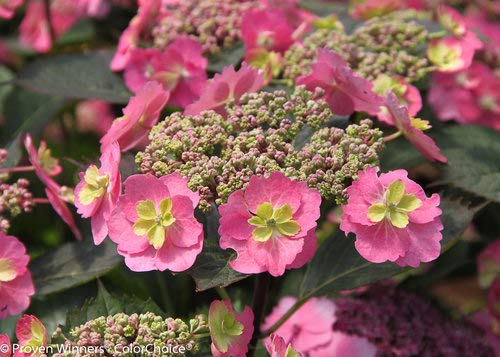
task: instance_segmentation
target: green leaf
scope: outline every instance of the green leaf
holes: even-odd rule
[[[399,169],[408,169],[426,162],[425,158],[403,137],[401,137],[386,144],[380,155],[380,165],[383,172]]]
[[[342,231],[338,230],[323,243],[313,259],[309,264],[302,285],[300,295],[301,298],[307,298],[312,296],[323,295],[333,291],[347,290],[366,285],[391,276],[403,270],[404,269],[393,263],[374,264],[369,262],[359,255],[354,246],[354,239],[351,237],[346,237]]]
[[[13,136],[27,132],[34,132],[42,130],[47,123],[54,118],[57,113],[62,109],[67,102],[65,98],[46,95],[26,90],[20,87],[14,87],[14,89],[9,93],[5,99],[5,105],[4,110],[6,122],[3,134],[5,138],[11,139]]]
[[[465,197],[463,193],[453,189],[449,189],[440,193],[441,200],[439,208],[443,211],[441,218],[444,228],[442,232],[443,238],[441,242],[442,248],[446,250],[451,246],[472,221],[476,213],[480,211],[488,203],[480,200],[474,200],[469,197]]]
[[[217,287],[224,287],[230,285],[247,277],[248,276],[234,271],[228,263],[236,257],[236,253],[226,250],[221,249],[216,239],[212,238],[206,238],[204,242],[204,246],[203,250],[198,257],[193,267],[187,272],[192,276],[195,281],[197,291],[202,291]]]
[[[36,60],[29,64],[22,70],[17,79],[17,84],[36,92],[67,98],[80,99],[98,99],[114,103],[127,104],[131,94],[126,87],[121,77],[110,70],[109,64],[113,55],[113,51],[105,51],[101,52],[93,52],[86,54],[65,54]]]
[[[13,86],[11,82],[13,80],[14,76],[13,72],[7,67],[5,66],[0,65],[0,115],[5,114],[4,112],[5,100],[8,95],[12,90]]]
[[[448,163],[444,169],[443,181],[453,186],[482,197],[498,202],[500,201],[500,132],[487,128],[475,126],[459,126],[446,127],[436,139],[438,146],[440,146],[443,153],[448,159]]]
[[[22,155],[22,153],[20,145],[20,135],[18,135],[8,143],[5,147],[8,153],[4,163],[3,165],[0,165],[1,168],[11,168],[17,166],[17,165],[21,159]]]
[[[95,299],[87,300],[82,307],[71,311],[67,314],[66,323],[66,328],[70,329],[102,316],[107,316],[114,315],[118,313],[124,313],[130,315],[135,313],[140,314],[148,312],[152,312],[158,315],[162,315],[163,311],[150,299],[143,301],[135,297],[125,296],[116,297],[109,293],[106,289],[103,284],[99,282],[98,294]]]
[[[229,250],[222,250],[219,245],[218,241],[219,237],[217,233],[218,228],[219,216],[216,207],[213,207],[211,212],[207,215],[204,227],[205,229],[205,237],[203,250],[198,256],[196,261],[193,266],[188,272],[195,281],[197,291],[202,291],[217,287],[224,287],[248,277],[248,275],[242,274],[235,271],[230,267],[229,262],[236,257],[236,253]]]
[[[234,65],[235,66],[240,63],[245,53],[245,48],[242,42],[237,42],[233,47],[222,49],[219,54],[213,55],[208,56],[208,63],[207,70],[210,72],[216,72],[220,73],[226,66]]]
[[[36,289],[36,296],[40,296],[62,291],[77,286],[95,279],[105,274],[120,264],[122,259],[116,251],[116,246],[107,240],[99,246],[95,246],[89,239],[83,242],[68,243],[32,261],[30,265],[30,270],[32,273]]]
[[[65,46],[79,44],[90,41],[96,34],[96,28],[92,20],[88,19],[79,20],[75,25],[71,27],[69,31],[63,34],[62,37],[57,40],[56,46]]]

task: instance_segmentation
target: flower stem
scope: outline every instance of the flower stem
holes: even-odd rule
[[[221,298],[221,299],[226,300],[230,300],[230,297],[227,291],[224,287],[216,287],[215,289],[218,294]]]
[[[249,351],[246,357],[253,357],[256,351],[257,346],[259,338],[261,322],[264,314],[265,310],[271,277],[268,273],[263,273],[256,276],[255,285],[253,299],[253,304],[252,308],[254,313],[254,333],[250,342],[249,347]]]
[[[210,333],[205,333],[203,334],[197,334],[193,335],[193,338],[196,339],[200,339],[208,337],[210,337]]]
[[[267,330],[263,332],[262,333],[262,334],[258,337],[263,338],[267,337],[278,330],[298,309],[308,301],[308,298],[304,298],[296,301],[296,302],[278,321]]]
[[[444,37],[447,35],[447,31],[445,30],[440,30],[442,31],[434,32],[429,34],[428,37],[430,40],[443,38]]]
[[[388,142],[393,140],[399,137],[403,134],[402,131],[397,131],[399,132],[396,132],[383,138],[384,143],[385,142]]]
[[[1,168],[0,170],[0,174],[8,173],[25,172],[33,171],[35,170],[34,166],[19,166],[21,167],[5,168]]]
[[[33,201],[36,204],[50,204],[50,201],[46,198],[34,198]]]

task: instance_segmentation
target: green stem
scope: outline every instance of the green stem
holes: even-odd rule
[[[215,289],[218,294],[219,295],[221,299],[226,300],[231,300],[229,295],[227,291],[224,287],[216,287]]]
[[[261,322],[264,314],[270,285],[271,277],[268,273],[262,273],[256,276],[255,284],[253,300],[252,309],[254,313],[254,333],[250,342],[249,347],[249,351],[246,357],[253,357],[256,351],[259,338]]]
[[[435,39],[439,39],[445,37],[447,35],[447,31],[446,30],[442,30],[440,31],[428,34],[428,39],[432,40]]]
[[[160,293],[161,300],[163,305],[164,305],[164,311],[170,311],[169,308],[172,309],[170,296],[169,295],[162,273],[158,272],[157,271],[156,275]]]
[[[308,298],[304,298],[296,301],[296,302],[278,321],[268,329],[265,331],[258,337],[262,339],[267,337],[278,330],[294,313],[308,301]]]
[[[403,132],[401,131],[397,131],[399,132],[394,133],[383,138],[384,143],[385,142],[388,142],[393,140],[401,136],[402,136]]]
[[[210,333],[205,333],[203,334],[197,334],[193,335],[193,338],[196,339],[200,339],[208,337],[210,337]]]

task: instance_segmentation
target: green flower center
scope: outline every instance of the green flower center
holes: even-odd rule
[[[369,207],[367,217],[373,222],[380,222],[385,219],[386,219],[394,226],[398,228],[405,228],[409,223],[408,213],[418,208],[422,205],[422,201],[418,199],[412,194],[405,194],[405,185],[401,180],[397,180],[390,184],[386,192],[384,202],[375,204]]]
[[[92,165],[86,170],[84,178],[86,185],[82,189],[79,194],[79,200],[82,204],[87,205],[94,201],[95,199],[103,196],[106,192],[109,185],[109,175],[107,174],[101,175],[98,169],[95,165]]]
[[[3,258],[4,259],[0,259],[0,282],[6,282],[14,280],[17,276],[14,265],[10,260]]]
[[[209,316],[209,321],[211,333],[213,338],[220,350],[224,353],[228,351],[229,347],[238,336],[242,335],[244,328],[243,324],[237,321],[233,313],[221,302],[214,311],[212,315]]]
[[[165,239],[165,229],[173,224],[176,221],[171,212],[172,206],[172,201],[169,197],[161,201],[159,207],[159,212],[154,203],[150,200],[143,200],[138,202],[136,206],[136,212],[138,216],[138,220],[134,223],[133,228],[135,235],[142,236],[146,235],[150,243],[155,249],[159,249],[164,245]]]
[[[248,220],[248,223],[256,227],[252,233],[254,241],[265,242],[274,236],[292,236],[297,234],[300,230],[300,226],[296,221],[292,220],[293,211],[290,205],[286,204],[276,209],[268,202],[264,202],[257,207],[256,214]]]
[[[59,164],[59,160],[52,157],[51,150],[46,148],[45,145],[41,145],[38,151],[39,161],[39,163],[42,168],[45,172],[49,173]]]
[[[459,64],[460,60],[460,55],[459,51],[455,48],[450,47],[442,43],[438,44],[430,47],[428,51],[428,57],[431,62],[440,68],[445,70],[448,69],[452,70]]]

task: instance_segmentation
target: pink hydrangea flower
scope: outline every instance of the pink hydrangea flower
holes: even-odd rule
[[[419,90],[414,86],[406,82],[403,76],[390,76],[383,74],[375,78],[373,91],[380,96],[385,96],[389,90],[396,94],[400,104],[406,106],[410,116],[414,116],[419,112],[422,107],[422,99]],[[377,115],[378,119],[390,125],[396,125],[390,115],[386,106],[381,106],[378,114]]]
[[[291,345],[293,349],[305,356],[316,357],[346,356],[353,357],[366,357],[375,356],[377,348],[366,339],[347,335],[343,333],[333,331],[332,327],[335,321],[335,306],[334,302],[326,298],[311,298],[302,306],[282,325],[276,330],[275,334],[282,338],[286,346]],[[296,298],[288,296],[281,298],[279,303],[265,320],[261,330],[267,330],[279,320],[296,302]],[[268,338],[263,342],[267,345],[272,344],[272,339]]]
[[[224,105],[232,99],[238,101],[242,94],[256,92],[263,87],[263,74],[257,69],[253,68],[244,62],[239,70],[235,71],[234,66],[229,66],[224,68],[221,74],[216,74],[208,83],[199,100],[187,106],[184,112],[187,115],[195,115],[206,110],[213,110],[224,116],[225,112]]]
[[[148,82],[144,87],[137,92],[136,96],[131,98],[128,104],[123,110],[123,116],[115,120],[107,133],[101,139],[101,144],[103,148],[114,142],[118,142],[122,151],[127,151],[143,143],[152,127],[157,123],[162,109],[166,104],[169,98],[169,93],[164,91],[163,87],[158,82]]]
[[[434,73],[432,85],[429,92],[428,100],[439,119],[444,120],[455,120],[462,124],[476,124],[490,126],[496,129],[500,129],[500,81],[491,69],[481,62],[474,62],[467,70],[455,73]]]
[[[9,336],[4,334],[0,334],[0,346],[3,348],[0,348],[0,357],[11,357],[12,348]]]
[[[161,0],[139,0],[138,12],[130,22],[129,25],[122,34],[119,41],[117,50],[111,62],[110,66],[113,71],[119,71],[124,69],[131,59],[132,53],[138,46],[141,35],[153,22],[152,20],[157,16],[161,5]]]
[[[492,285],[493,281],[500,277],[500,238],[491,243],[477,256],[477,266],[479,278],[479,283],[482,288],[487,288]]]
[[[67,205],[67,203],[73,203],[73,196],[71,190],[65,187],[61,187],[58,183],[54,181],[42,166],[39,154],[33,143],[31,136],[27,134],[24,141],[25,147],[28,153],[28,158],[35,169],[36,174],[45,186],[45,192],[50,203],[56,212],[70,228],[72,232],[78,240],[81,240],[81,234],[75,222],[72,214]]]
[[[297,77],[297,84],[304,84],[310,90],[314,90],[317,86],[322,88],[326,91],[325,98],[334,114],[343,115],[349,115],[356,111],[363,111],[374,115],[378,113],[380,107],[383,103],[383,99],[372,91],[372,83],[355,73],[348,65],[340,55],[333,51],[326,49],[319,49],[316,61],[311,64],[312,71],[309,75]]]
[[[391,13],[400,9],[403,4],[402,0],[367,0],[355,4],[351,13],[351,16],[356,19],[362,19],[366,20],[374,17],[386,15]]]
[[[442,237],[440,232],[443,228],[440,217],[442,211],[438,208],[440,201],[439,194],[433,194],[429,199],[425,194],[424,190],[416,183],[408,178],[406,170],[396,170],[377,176],[378,168],[367,167],[365,171],[360,171],[358,179],[347,189],[348,203],[342,207],[343,211],[342,220],[340,227],[346,234],[351,232],[356,234],[355,248],[367,260],[374,263],[381,263],[387,261],[395,262],[401,266],[418,267],[421,262],[428,262],[437,258],[440,253],[440,241]]]
[[[252,310],[247,305],[241,314],[238,314],[233,308],[230,300],[216,300],[211,303],[208,317],[208,321],[212,343],[211,347],[212,355],[216,357],[244,357],[248,351],[248,345],[252,337],[254,328],[253,325],[254,315]]]
[[[120,150],[119,146],[116,142],[106,147],[105,147],[100,159],[101,163],[100,169],[94,165],[89,166],[87,170],[79,175],[81,180],[75,189],[75,204],[78,209],[78,213],[85,218],[91,217],[91,225],[94,241],[96,245],[101,244],[108,235],[108,220],[118,200],[121,190],[121,178],[119,169],[120,157]]]
[[[433,140],[422,131],[431,128],[427,121],[410,117],[408,110],[405,106],[401,106],[396,95],[390,91],[388,91],[385,107],[389,116],[402,135],[411,142],[420,153],[430,161],[439,161],[444,163],[448,160],[440,152],[439,148]]]
[[[15,354],[15,357],[40,356],[42,355],[41,349],[47,345],[49,341],[46,329],[42,322],[36,317],[32,315],[25,315],[18,320],[16,327],[16,336],[18,340],[20,348]]]
[[[133,51],[132,59],[130,63],[126,66],[124,75],[127,86],[134,92],[138,91],[147,81],[151,80],[156,81],[162,84],[165,90],[171,92],[170,104],[184,108],[198,99],[202,93],[207,80],[206,69],[208,61],[203,56],[201,44],[197,41],[188,37],[179,37],[168,46],[163,52],[156,49],[137,49]]]
[[[303,357],[303,355],[295,350],[290,343],[287,344],[284,339],[280,336],[276,334],[271,334],[269,338],[264,341],[264,344],[270,356],[271,357]]]
[[[75,114],[77,129],[81,132],[93,132],[101,136],[105,135],[110,128],[114,120],[114,116],[111,105],[105,101],[95,100],[86,100],[77,104],[75,110]]]
[[[301,8],[298,0],[259,0],[267,8],[272,8],[280,10],[286,17],[288,22],[292,27],[296,29],[294,34],[294,38],[298,38],[298,33],[296,32],[304,33],[310,30],[310,24],[318,17],[312,13]]]
[[[268,178],[261,176],[252,176],[246,189],[236,191],[230,195],[227,203],[218,207],[221,216],[219,232],[221,236],[220,245],[223,249],[232,248],[237,252],[237,258],[230,262],[231,267],[238,272],[247,273],[258,273],[267,271],[274,276],[284,275],[285,269],[298,268],[302,266],[312,258],[316,249],[317,239],[315,234],[316,222],[320,215],[321,197],[317,190],[308,188],[305,183],[292,180],[275,170]]]
[[[25,0],[3,0],[0,4],[0,18],[11,19],[14,15],[14,13],[17,7],[21,6],[24,1]]]
[[[457,72],[468,68],[471,64],[476,50],[483,48],[483,44],[472,31],[470,31],[465,34],[463,38],[458,38],[450,36],[440,39],[430,41],[427,51],[427,56],[431,63],[435,65],[440,72]]]
[[[3,319],[10,315],[14,316],[27,309],[30,304],[30,297],[34,295],[35,291],[31,275],[28,269],[28,264],[30,259],[23,244],[15,237],[9,236],[0,231],[0,245],[2,248],[0,251],[0,319]]]
[[[124,182],[125,194],[121,196],[108,222],[110,239],[118,244],[118,252],[125,257],[126,264],[132,271],[169,270],[176,272],[185,271],[193,265],[197,255],[201,252],[203,243],[203,227],[194,217],[194,210],[197,206],[199,201],[199,194],[191,191],[187,187],[188,180],[176,173],[158,178],[152,175],[132,175]]]
[[[82,15],[78,8],[76,3],[72,1],[60,0],[55,0],[50,3],[51,11],[50,25],[47,18],[43,0],[30,0],[27,6],[25,16],[20,26],[20,40],[21,44],[34,49],[39,52],[44,53],[49,51],[52,47],[52,40],[50,32],[50,27],[54,32],[55,38],[58,38],[70,29]]]
[[[293,37],[294,28],[288,23],[288,19],[281,10],[274,8],[266,9],[252,9],[246,12],[243,16],[241,26],[241,35],[247,52],[257,48],[263,48],[270,51],[274,51],[282,53],[286,51],[294,42]]]

